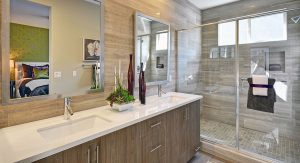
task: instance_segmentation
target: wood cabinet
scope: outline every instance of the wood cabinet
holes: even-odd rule
[[[40,160],[35,162],[36,163],[96,163],[100,162],[99,157],[99,152],[101,140],[102,139],[98,138],[89,142],[79,145],[59,153]]]
[[[63,153],[61,152],[56,154],[55,154],[51,156],[45,158],[37,161],[34,163],[63,163]]]
[[[200,144],[200,101],[197,101],[181,107],[139,123],[117,131],[96,139],[43,159],[35,162],[40,163],[185,163],[193,157]]]
[[[178,163],[183,163],[188,161],[186,149],[187,149],[186,139],[188,139],[188,136],[186,132],[187,128],[187,106],[184,106],[177,109],[171,111],[167,113],[167,127],[166,131],[167,139],[167,162]]]
[[[87,152],[91,150],[89,147],[89,144],[92,142],[89,142],[69,149],[63,152],[62,151],[63,158],[63,162],[70,162],[75,163],[86,162],[86,163],[88,162],[90,158],[89,157],[90,152]]]
[[[136,125],[131,126],[112,133],[102,137],[101,140],[101,149],[100,151],[101,163],[140,163],[141,151],[140,127],[140,124],[136,124]]]
[[[141,122],[141,128],[142,134],[141,132],[142,138],[141,136],[142,142],[142,162],[145,163],[166,163],[166,115],[164,114],[150,119],[143,122]]]
[[[167,113],[167,141],[167,162],[177,163],[181,163],[186,162],[192,158],[200,146],[200,100],[195,102],[187,105],[174,110]]]
[[[187,132],[186,130],[187,136],[187,158],[189,159],[193,157],[196,152],[200,150],[200,101],[196,101],[188,105],[187,110],[188,108],[187,115],[188,113],[187,120]]]

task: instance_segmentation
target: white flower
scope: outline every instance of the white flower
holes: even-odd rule
[[[100,47],[100,42],[98,41],[94,41],[93,43],[89,43],[87,46],[88,50],[88,52],[90,55],[91,56],[100,56],[101,52]]]
[[[96,56],[100,56],[101,52],[100,47],[100,42],[99,41],[95,41],[94,44],[94,49],[95,47],[94,51]]]

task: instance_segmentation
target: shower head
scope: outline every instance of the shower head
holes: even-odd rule
[[[292,17],[291,19],[296,25],[300,20],[300,15],[298,16]]]

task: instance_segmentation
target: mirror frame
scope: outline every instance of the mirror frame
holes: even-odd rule
[[[134,21],[134,44],[135,50],[134,48],[135,53],[134,58],[134,66],[135,78],[138,76],[137,73],[137,67],[136,63],[137,49],[139,48],[137,42],[138,42],[138,38],[137,29],[138,28],[137,24],[137,20],[139,16],[144,17],[151,20],[156,21],[160,23],[168,26],[168,52],[167,57],[168,59],[167,64],[168,62],[167,73],[167,79],[165,80],[149,82],[146,82],[146,86],[150,86],[157,85],[166,84],[170,82],[170,63],[171,45],[171,31],[170,23],[167,22],[144,14],[138,11],[135,12]],[[139,86],[137,81],[139,80],[137,79],[135,79],[135,88]]]
[[[0,0],[0,12],[1,17],[0,32],[1,36],[0,39],[0,43],[1,67],[1,79],[0,77],[1,83],[1,105],[10,105],[22,103],[31,102],[39,100],[47,100],[58,99],[63,97],[63,95],[59,95],[55,94],[37,96],[26,98],[10,99],[9,93],[10,91],[9,87],[10,85],[10,69],[9,65],[10,51],[10,0]],[[102,93],[104,90],[104,65],[105,53],[104,48],[105,36],[104,32],[105,22],[105,11],[104,7],[105,3],[105,0],[90,0],[100,4],[99,8],[100,10],[100,44],[101,48],[100,67],[101,85],[102,89],[98,91],[89,93],[86,94],[91,94]],[[49,61],[50,65],[52,61],[50,57]],[[50,51],[49,58],[51,55],[51,49]],[[77,96],[82,96],[80,95],[74,95]],[[49,73],[51,73],[51,69],[50,71]]]

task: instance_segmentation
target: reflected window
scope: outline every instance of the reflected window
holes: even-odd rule
[[[261,17],[248,19],[244,19],[239,21],[239,43],[242,44],[258,43],[262,42],[281,41],[287,40],[287,13],[278,13],[280,14],[275,14]],[[218,45],[220,46],[235,45],[235,36],[236,29],[235,22],[228,22],[224,23],[218,24]]]
[[[167,50],[168,46],[168,33],[166,32],[164,33],[160,33],[156,34],[156,48],[157,52],[159,50]]]

